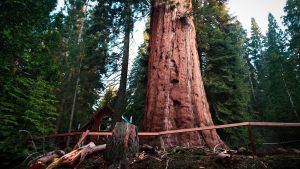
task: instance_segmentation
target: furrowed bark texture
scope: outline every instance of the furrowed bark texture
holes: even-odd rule
[[[196,47],[194,22],[191,14],[192,5],[191,0],[175,0],[168,2],[161,0],[154,0],[152,4],[150,44],[150,51],[148,73],[148,79],[147,102],[144,118],[144,129],[147,131],[160,131],[198,127],[214,125],[209,110],[209,106],[206,97],[200,72],[199,59]],[[200,132],[194,132],[172,135],[163,136],[162,140],[165,147],[171,147],[176,145],[191,146],[207,145],[212,147],[218,144],[224,144],[214,129]]]

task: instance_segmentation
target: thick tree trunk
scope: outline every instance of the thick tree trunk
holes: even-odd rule
[[[214,126],[209,110],[209,106],[206,97],[200,71],[199,59],[196,47],[194,22],[191,16],[192,3],[191,0],[176,0],[168,2],[161,0],[154,0],[152,4],[150,44],[150,51],[148,73],[148,80],[147,101],[146,110],[144,116],[144,129],[147,131],[159,131],[209,126]],[[207,145],[210,147],[223,143],[215,130],[206,130],[206,131],[164,136],[162,139],[164,146],[171,147],[176,145],[191,146]]]

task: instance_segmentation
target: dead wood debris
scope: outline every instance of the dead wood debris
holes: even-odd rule
[[[87,156],[97,153],[106,149],[106,144],[97,146],[92,142],[90,142],[90,143],[84,146],[72,151],[71,152],[66,154],[62,151],[61,150],[57,151],[54,151],[42,156],[39,158],[29,163],[29,165],[28,169],[52,169],[56,167],[57,166],[67,166],[71,167],[78,168],[81,163],[85,160]]]
[[[40,156],[39,156],[32,160],[28,163],[29,169],[35,169],[46,168],[46,165],[50,162],[51,162],[56,158],[58,158],[66,154],[65,153],[65,152],[61,150],[55,150],[57,151],[52,151],[46,154],[44,154]]]

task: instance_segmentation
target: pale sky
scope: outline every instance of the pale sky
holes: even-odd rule
[[[287,0],[229,0],[228,5],[229,10],[232,15],[237,16],[238,20],[242,23],[243,27],[249,31],[250,29],[251,21],[251,17],[254,17],[259,26],[264,34],[266,33],[268,25],[268,14],[269,12],[273,14],[279,25],[282,26],[282,21],[281,16],[285,15],[284,14],[284,10],[283,9],[285,5],[286,1]]]

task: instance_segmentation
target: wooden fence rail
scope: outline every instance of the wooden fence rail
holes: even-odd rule
[[[256,146],[253,132],[252,131],[252,126],[258,126],[279,127],[300,127],[300,123],[291,123],[271,122],[243,122],[241,123],[237,123],[221,125],[209,126],[195,128],[171,130],[158,132],[139,132],[138,135],[144,137],[151,137],[156,136],[161,137],[164,135],[181,133],[190,132],[219,129],[228,128],[239,127],[243,127],[243,126],[248,128],[248,135],[253,153],[256,154]],[[64,137],[73,136],[78,136],[82,135],[82,138],[80,138],[78,143],[74,146],[78,146],[77,144],[80,144],[83,139],[87,136],[111,136],[113,132],[74,132],[70,133],[54,134],[42,136],[32,138],[35,139]]]
[[[240,123],[237,123],[221,125],[209,126],[195,128],[185,129],[170,130],[166,131],[156,132],[139,132],[138,135],[141,136],[157,136],[170,134],[174,134],[188,132],[192,132],[206,130],[229,128],[247,126],[249,127],[254,126],[260,126],[279,127],[300,127],[300,123],[290,123],[272,122],[244,122]],[[82,132],[73,132],[71,133],[53,134],[44,136],[34,137],[34,139],[49,138],[63,137],[70,136],[78,136],[82,134]],[[110,136],[113,134],[110,132],[89,132],[88,135],[93,136]]]

